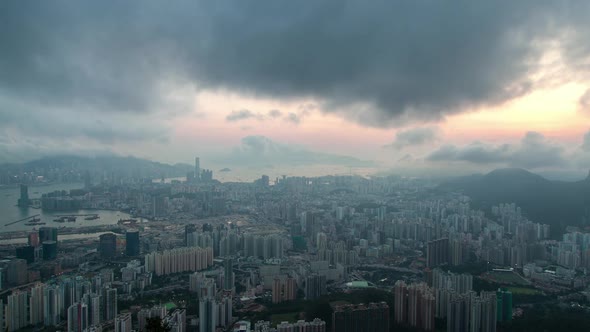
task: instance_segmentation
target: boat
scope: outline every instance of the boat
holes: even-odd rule
[[[88,220],[95,220],[100,218],[101,217],[97,215],[94,215],[86,217],[83,219]]]
[[[66,221],[70,222],[74,222],[76,221],[76,217],[72,216],[68,216],[70,217],[66,217]]]
[[[128,224],[137,223],[137,219],[119,219],[118,224]]]
[[[25,225],[30,226],[44,225],[47,223],[43,222],[34,222],[32,223],[25,223]]]

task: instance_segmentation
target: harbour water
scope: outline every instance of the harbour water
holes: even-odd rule
[[[20,190],[17,186],[16,187],[0,188],[0,232],[7,232],[31,230],[44,226],[61,227],[71,228],[98,225],[105,225],[116,224],[119,219],[126,219],[131,218],[129,214],[118,211],[104,210],[95,210],[59,211],[45,211],[31,207],[23,208],[17,206],[17,201],[20,196]],[[42,194],[52,192],[58,190],[68,190],[82,188],[84,184],[76,183],[65,183],[61,184],[56,184],[36,186],[29,186],[29,198],[33,199],[40,198]],[[68,214],[97,214],[100,218],[92,220],[87,220],[82,216],[77,217],[75,222],[65,222],[61,223],[53,221],[60,215],[65,215]],[[18,220],[33,216],[38,214],[40,219],[46,225],[26,225],[27,221],[24,220],[10,225],[6,225]]]

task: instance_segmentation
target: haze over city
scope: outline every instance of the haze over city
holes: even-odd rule
[[[588,58],[588,3],[564,1],[536,1],[468,3],[408,3],[395,6],[385,2],[328,1],[314,4],[180,1],[173,6],[156,1],[121,3],[109,1],[96,3],[59,1],[55,3],[3,3],[1,12],[0,99],[0,162],[20,162],[57,154],[134,156],[167,163],[190,162],[195,153],[222,167],[231,163],[279,165],[282,154],[295,155],[302,164],[370,164],[379,170],[457,172],[487,171],[497,167],[522,167],[571,177],[584,175],[590,163],[590,100]]]
[[[590,2],[561,0],[481,1],[215,1],[183,0],[161,1],[5,1],[0,1],[0,331],[97,332],[199,332],[590,331],[590,15]]]

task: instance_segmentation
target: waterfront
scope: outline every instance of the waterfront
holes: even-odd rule
[[[16,206],[17,201],[20,196],[20,189],[16,187],[0,189],[0,216],[0,233],[31,230],[35,230],[43,226],[74,228],[93,226],[116,224],[119,219],[129,219],[130,215],[124,212],[108,210],[95,210],[59,211],[44,211],[40,209],[30,208],[23,208]],[[29,197],[32,199],[40,198],[42,194],[60,190],[81,189],[83,185],[79,183],[63,183],[61,184],[55,184],[29,187]],[[75,222],[54,222],[58,215],[64,215],[67,214],[97,214],[100,218],[92,220],[87,220],[82,216],[77,217]],[[44,225],[27,226],[25,221],[14,223],[14,221],[37,215],[39,214],[40,221],[46,224]]]

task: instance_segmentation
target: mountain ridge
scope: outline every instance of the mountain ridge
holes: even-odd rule
[[[557,181],[549,180],[541,176],[523,169],[498,169],[483,175],[475,175],[457,178],[441,184],[438,189],[462,192],[471,198],[474,206],[488,212],[492,206],[504,203],[514,203],[521,207],[525,215],[534,221],[549,224],[556,231],[562,231],[568,225],[585,227],[590,225],[590,177],[577,181]]]

